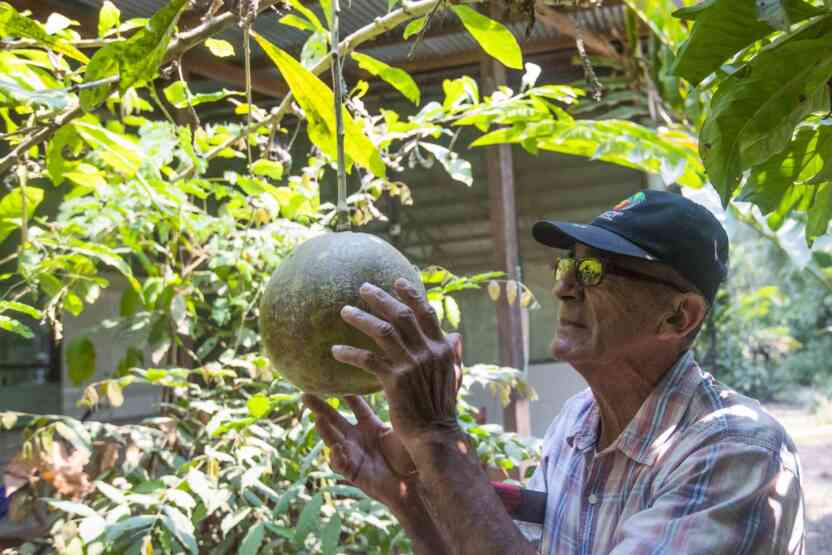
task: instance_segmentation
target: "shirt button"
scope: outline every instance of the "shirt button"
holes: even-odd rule
[[[588,500],[589,504],[593,505],[598,503],[599,499],[597,495],[593,493],[589,495]]]

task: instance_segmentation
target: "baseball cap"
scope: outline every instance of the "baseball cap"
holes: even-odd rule
[[[567,249],[579,242],[600,250],[669,265],[701,291],[709,303],[713,302],[720,284],[726,276],[729,257],[729,244],[726,232],[714,215],[704,207],[678,194],[664,191],[646,190],[634,194],[603,213],[588,224],[546,220],[537,222],[532,229],[533,236],[538,242],[551,247]]]

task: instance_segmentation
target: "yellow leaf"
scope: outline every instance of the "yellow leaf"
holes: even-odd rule
[[[333,91],[322,81],[290,55],[252,30],[252,35],[267,55],[277,67],[307,119],[309,139],[332,159],[336,159],[335,115]],[[345,155],[380,178],[386,176],[386,167],[376,147],[364,132],[362,128],[351,116],[346,108],[342,106],[343,120],[345,136]]]
[[[496,281],[493,280],[489,282],[487,290],[491,300],[495,302],[499,299],[500,295],[500,284]]]
[[[517,297],[518,289],[518,285],[516,281],[512,280],[508,280],[505,285],[506,289],[507,301],[509,305],[513,305]]]
[[[111,406],[116,408],[122,406],[124,402],[124,398],[123,393],[121,386],[117,383],[112,381],[107,383],[106,388],[106,393]]]

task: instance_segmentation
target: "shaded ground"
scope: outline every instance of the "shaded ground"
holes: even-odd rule
[[[797,445],[801,460],[806,507],[807,529],[807,555],[832,555],[832,404],[828,401],[819,406],[817,399],[813,402],[804,399],[799,402],[786,404],[782,403],[767,403],[766,408],[780,420],[794,440]]]

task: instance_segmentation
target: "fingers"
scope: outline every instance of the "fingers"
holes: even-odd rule
[[[305,406],[315,413],[317,417],[315,423],[316,429],[326,444],[330,447],[344,441],[345,435],[352,425],[332,407],[320,398],[309,394],[303,394],[302,399]]]
[[[380,318],[374,315],[352,306],[345,306],[341,312],[342,319],[347,323],[371,338],[384,352],[392,357],[400,356],[404,351],[402,340],[396,328],[391,323]]]
[[[365,283],[361,287],[359,292],[362,298],[368,305],[372,313],[393,325],[407,342],[422,339],[422,333],[415,313],[412,308],[384,290],[369,283]]]
[[[414,313],[419,327],[426,336],[432,339],[440,339],[443,334],[435,311],[423,293],[405,279],[401,278],[394,283],[394,290]]]
[[[391,373],[391,368],[389,362],[383,357],[375,352],[344,345],[336,345],[332,347],[333,357],[340,362],[357,367],[372,373],[380,377]]]
[[[371,424],[378,427],[383,427],[384,425],[363,398],[359,396],[349,395],[343,397],[355,415],[359,424]]]

